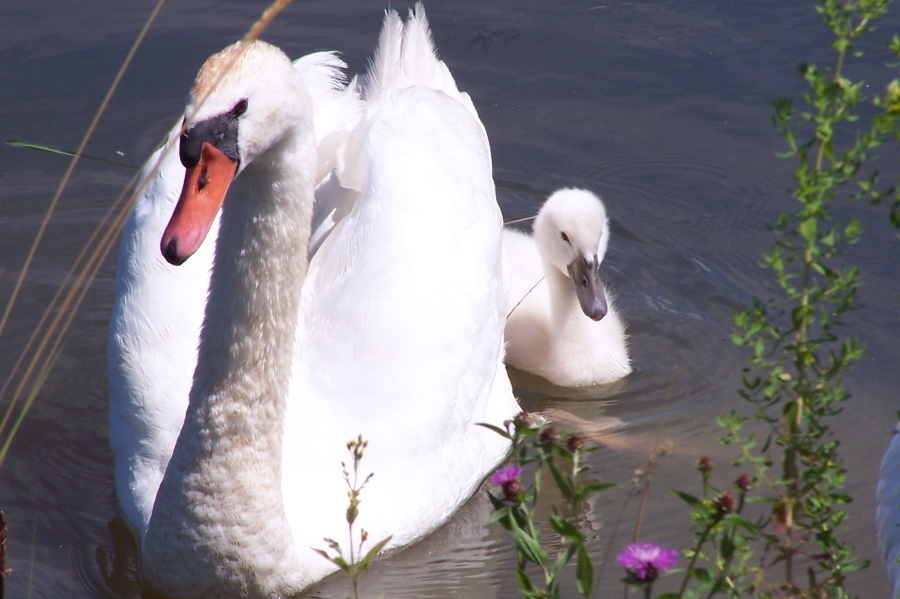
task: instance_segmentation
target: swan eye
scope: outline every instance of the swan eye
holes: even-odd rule
[[[560,235],[561,239],[568,244],[570,244],[570,240],[566,233],[565,232],[561,232]]]
[[[245,113],[248,107],[248,102],[246,99],[242,99],[235,105],[232,111],[232,115],[235,117],[238,117]]]

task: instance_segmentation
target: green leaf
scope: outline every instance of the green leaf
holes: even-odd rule
[[[391,535],[376,544],[368,551],[363,559],[358,563],[358,570],[361,572],[367,569],[370,563],[391,539]]]
[[[516,572],[519,583],[520,588],[523,592],[530,593],[537,593],[538,590],[533,583],[528,575],[521,569],[517,569]]]
[[[510,514],[508,510],[508,506],[504,506],[504,510],[494,512],[490,517],[487,523],[489,525],[499,522],[505,529],[509,530],[509,525],[507,520],[510,519]]]
[[[728,560],[732,558],[734,554],[735,546],[734,542],[730,535],[725,535],[722,539],[720,545],[720,553],[723,559]]]
[[[702,508],[703,506],[701,501],[695,497],[686,493],[676,490],[671,491],[677,496],[687,503],[693,508]]]
[[[576,571],[576,585],[578,590],[583,596],[588,597],[591,593],[593,586],[593,569],[590,557],[584,545],[580,545],[578,549],[578,557]]]
[[[488,495],[495,510],[498,512],[505,510],[508,510],[508,506],[500,499],[496,497],[492,494],[488,492]]]
[[[570,521],[553,514],[552,513],[549,517],[551,524],[556,532],[568,539],[582,541],[582,534],[576,525]]]
[[[696,579],[702,583],[706,584],[710,584],[711,578],[709,572],[706,568],[700,567],[695,567],[691,569],[691,573]]]
[[[490,430],[498,434],[507,439],[512,440],[512,436],[506,431],[494,425],[487,423],[476,423],[477,426],[480,426]]]
[[[582,502],[602,491],[619,486],[617,483],[605,482],[590,482],[584,484],[579,487],[576,498],[576,502]]]
[[[812,245],[814,242],[817,230],[818,220],[814,217],[810,217],[802,222],[799,227],[799,232],[808,245]]]
[[[340,568],[343,572],[349,572],[350,566],[346,560],[340,556],[336,556],[332,557],[323,550],[313,548],[313,552],[314,551],[326,559]]]
[[[566,551],[560,553],[554,563],[550,571],[551,578],[555,580],[563,566],[568,563],[579,547],[576,543],[570,543],[566,550]]]
[[[76,153],[55,148],[42,144],[37,143],[20,141],[9,139],[6,144],[15,147],[36,150],[65,156],[74,157]],[[128,168],[134,170],[139,170],[140,167],[88,154],[81,154],[81,159],[91,160],[96,162]]]
[[[752,535],[758,532],[758,528],[738,514],[733,513],[725,517],[724,521],[729,524],[740,528]],[[748,497],[744,502],[750,502]]]
[[[510,531],[522,556],[526,559],[536,564],[541,565],[546,564],[547,556],[536,540],[521,528],[514,518],[510,518]]]
[[[549,464],[550,470],[556,483],[564,498],[570,503],[575,500],[575,491],[571,480],[568,474],[562,471],[562,470],[555,461],[550,461]]]

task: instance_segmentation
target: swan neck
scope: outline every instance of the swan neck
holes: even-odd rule
[[[273,435],[271,448],[279,453],[271,456],[272,464],[280,464],[280,433],[288,388],[299,310],[300,290],[308,268],[306,250],[309,237],[313,198],[312,169],[302,169],[302,141],[291,136],[252,162],[235,182],[234,201],[224,204],[210,288],[210,294],[202,331],[190,410],[204,410],[204,398],[227,399],[243,416],[237,428],[226,411],[209,410],[211,432],[256,438],[262,435]]]
[[[283,428],[298,318],[301,287],[307,271],[306,251],[310,230],[316,161],[311,123],[304,131],[290,131],[282,140],[250,163],[234,182],[222,210],[208,302],[201,333],[198,360],[184,424],[157,496],[143,547],[143,571],[149,582],[161,592],[180,597],[187,586],[198,596],[236,595],[265,597],[298,591],[301,574],[281,495]]]

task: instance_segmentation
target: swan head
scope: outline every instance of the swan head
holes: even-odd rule
[[[166,260],[179,266],[196,251],[205,238],[233,180],[250,164],[282,141],[288,132],[298,127],[313,134],[311,99],[290,60],[279,48],[258,40],[249,43],[237,42],[209,58],[201,68],[191,89],[185,112],[186,128],[180,139],[180,159],[186,170],[182,193],[161,242],[161,250]]]
[[[533,232],[536,243],[543,258],[552,268],[556,268],[571,279],[580,305],[584,314],[597,322],[608,313],[608,300],[598,271],[608,245],[608,223],[605,208],[598,197],[587,190],[575,189],[562,189],[553,193],[541,208],[534,223]]]

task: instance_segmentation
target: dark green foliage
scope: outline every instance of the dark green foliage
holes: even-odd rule
[[[575,579],[578,592],[585,597],[590,597],[594,584],[593,565],[586,545],[587,539],[578,522],[584,504],[592,496],[615,485],[611,483],[581,481],[581,476],[590,468],[581,463],[582,456],[593,449],[584,449],[582,440],[575,435],[559,437],[552,427],[533,426],[524,414],[508,422],[506,430],[488,425],[483,425],[511,440],[515,465],[522,467],[531,465],[535,468],[534,481],[530,486],[511,487],[505,484],[503,497],[490,496],[495,510],[490,523],[498,522],[509,532],[516,544],[518,557],[517,576],[522,594],[529,599],[560,598],[560,576],[565,566],[575,558]],[[558,537],[556,555],[551,555],[542,544],[541,534],[535,526],[534,512],[541,486],[542,472],[549,470],[553,482],[560,491],[565,501],[565,507],[555,510],[548,520]],[[536,583],[528,570],[529,562],[541,572]],[[520,487],[522,492],[509,492]]]

